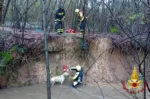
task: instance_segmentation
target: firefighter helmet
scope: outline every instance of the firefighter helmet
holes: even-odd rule
[[[81,67],[82,66],[78,65],[76,67],[78,71],[81,71]]]
[[[75,9],[75,12],[79,12],[79,9]]]

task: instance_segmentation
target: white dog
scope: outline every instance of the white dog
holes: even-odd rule
[[[53,77],[51,79],[51,83],[53,86],[56,82],[60,82],[61,84],[62,85],[65,79],[65,77],[69,75],[69,73],[68,72],[64,72],[62,75]]]

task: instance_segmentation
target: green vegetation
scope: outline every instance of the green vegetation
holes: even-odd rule
[[[23,53],[27,52],[27,48],[17,46],[16,44],[15,46],[14,46],[8,51],[0,52],[0,75],[4,73],[4,71],[3,71],[6,66],[8,65],[11,60],[11,54],[15,51],[16,51],[21,54],[25,54]]]
[[[15,50],[21,54],[23,54],[27,52],[27,48],[16,45],[14,47],[17,49]]]
[[[3,70],[10,61],[11,59],[11,54],[14,50],[15,52],[15,49],[17,48],[13,47],[8,51],[2,52],[0,52],[0,75],[3,74]]]
[[[120,32],[120,30],[113,26],[113,27],[110,28],[110,33],[117,34],[121,33]]]

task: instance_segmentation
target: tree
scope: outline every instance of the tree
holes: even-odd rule
[[[2,16],[3,4],[4,0],[1,0],[0,3],[0,24],[2,21]]]
[[[2,20],[3,18],[3,24],[5,22],[5,18],[10,4],[11,0],[8,0],[7,2],[4,10]]]
[[[48,36],[47,38],[46,27],[46,22],[45,18],[46,20],[46,15],[45,4],[45,0],[41,0],[42,9],[43,15],[42,13],[43,21],[44,35],[44,39],[45,53],[46,63],[46,67],[47,81],[47,99],[51,99],[51,88],[50,79],[50,75],[49,62],[48,48],[48,41],[47,40]]]

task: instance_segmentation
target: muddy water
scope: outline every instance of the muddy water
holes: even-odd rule
[[[56,86],[52,86],[52,98],[50,99],[103,99],[103,95],[104,97],[104,99],[133,99],[131,95],[125,93],[122,89],[118,87],[118,88],[116,87],[119,91],[107,85],[102,85],[101,84],[100,89],[98,87],[80,86],[79,88],[75,89],[70,86],[66,85],[54,85]],[[12,88],[0,90],[0,99],[47,99],[46,90],[46,85],[44,84],[37,84],[39,85],[25,86],[27,87]],[[148,95],[147,98],[148,99],[150,98],[150,95]],[[100,90],[101,88],[102,92]],[[131,98],[126,98],[129,97]],[[140,96],[142,96],[141,94]],[[142,99],[141,97],[140,99]]]

